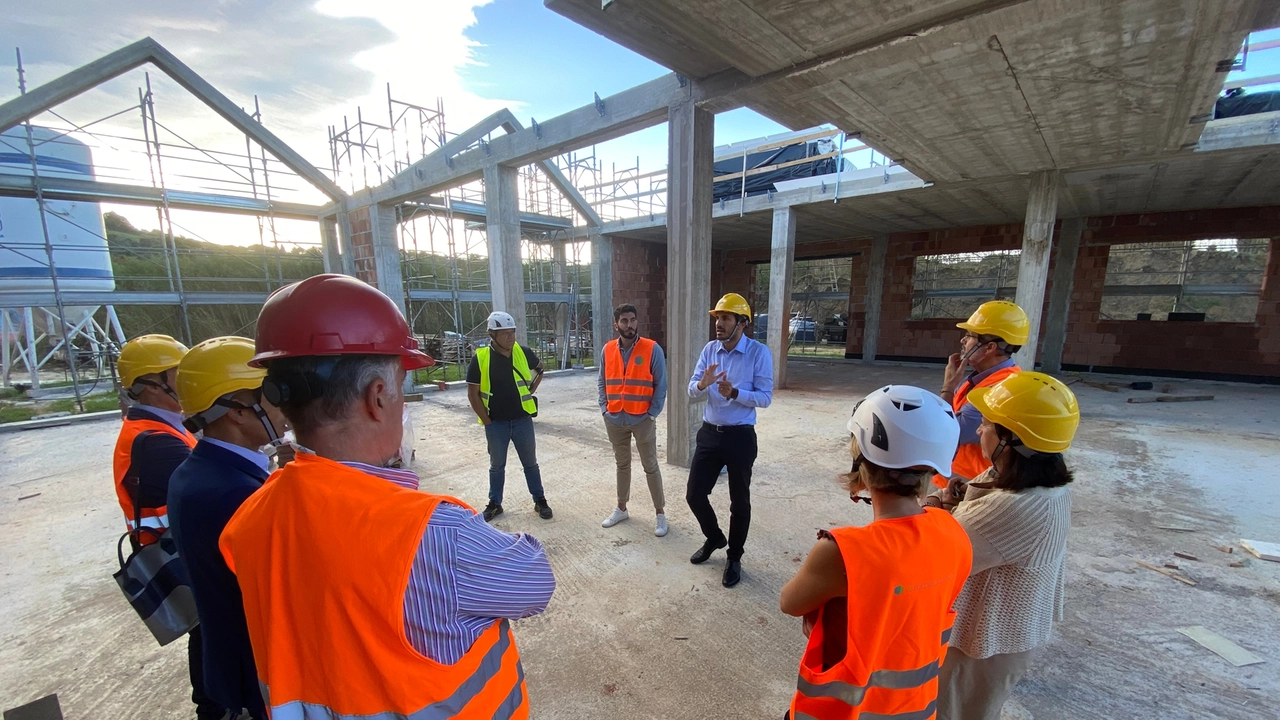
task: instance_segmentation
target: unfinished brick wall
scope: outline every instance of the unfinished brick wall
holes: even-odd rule
[[[357,278],[376,287],[378,286],[377,275],[374,254],[374,241],[371,222],[368,207],[360,207],[348,213],[351,229],[351,245],[353,254],[355,271]]]
[[[636,306],[642,334],[653,339],[665,348],[667,263],[667,248],[665,244],[649,243],[636,240],[614,237],[612,241],[613,253],[613,305],[628,303]]]
[[[1280,239],[1280,206],[1089,218],[1077,258],[1062,361],[1068,369],[1087,367],[1214,375],[1226,377],[1280,378]],[[1099,318],[1110,245],[1134,242],[1163,242],[1214,237],[1273,238],[1256,319],[1253,323],[1183,323],[1103,320]],[[941,361],[958,348],[960,332],[955,326],[958,319],[911,320],[915,258],[921,255],[1019,249],[1022,241],[1021,223],[891,235],[887,252],[878,357]],[[665,340],[666,246],[614,239],[615,301],[620,302],[624,294],[646,314],[646,326],[656,339]],[[797,245],[796,260],[855,254],[850,281],[850,322],[845,356],[856,357],[861,353],[865,320],[865,294],[870,238],[832,240]],[[756,264],[769,262],[769,247],[713,252],[711,302],[725,292],[742,292],[755,309],[763,306],[765,299],[755,286]],[[1046,305],[1051,287],[1045,291]]]

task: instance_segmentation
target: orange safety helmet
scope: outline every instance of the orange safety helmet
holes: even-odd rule
[[[371,286],[355,278],[337,274],[322,274],[279,288],[267,299],[258,317],[255,344],[256,352],[248,364],[255,367],[266,367],[272,360],[313,356],[333,356],[355,354],[400,356],[403,368],[410,371],[434,365],[435,361],[420,350],[404,317],[390,298]]]

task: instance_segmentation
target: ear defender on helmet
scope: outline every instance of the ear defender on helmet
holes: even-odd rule
[[[267,376],[263,379],[262,389],[263,397],[273,405],[280,407],[282,403],[302,403],[321,397],[324,393],[324,387],[339,359],[334,355],[321,360],[314,371],[304,372],[295,371],[279,372],[269,365]]]

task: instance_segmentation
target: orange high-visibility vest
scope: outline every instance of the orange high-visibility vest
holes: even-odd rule
[[[979,443],[959,445],[952,464],[952,475],[959,475],[971,480],[977,477],[991,467],[991,462],[983,457]],[[1015,365],[993,372],[974,386],[967,378],[960,384],[953,396],[952,403],[953,410],[958,416],[963,406],[967,404],[967,395],[974,387],[989,387],[1020,371],[1020,368]],[[947,485],[947,479],[940,475],[934,475],[933,484],[944,489]]]
[[[495,620],[456,664],[446,665],[427,658],[412,648],[404,630],[404,600],[412,564],[431,516],[441,500],[467,506],[451,498],[417,492],[309,453],[299,453],[296,459],[273,474],[235,513],[220,536],[221,553],[238,580],[263,697],[273,718],[413,717],[418,718],[528,718],[528,705],[523,671],[508,621]]]
[[[624,412],[633,415],[644,415],[648,413],[653,397],[655,386],[651,363],[655,343],[652,339],[637,337],[633,346],[627,363],[623,364],[620,340],[607,343],[604,350],[604,359],[606,411],[610,413]]]
[[[840,549],[848,579],[847,636],[832,641],[844,640],[844,658],[823,670],[825,628],[841,625],[823,617],[832,604],[820,610],[799,667],[799,680],[790,710],[792,720],[852,720],[864,715],[885,718],[897,717],[927,720],[935,715],[939,670],[947,648],[955,614],[951,607],[967,580],[972,562],[972,547],[962,526],[945,511],[927,507],[922,515],[877,521],[862,527],[837,528],[829,531]]]
[[[131,473],[133,446],[139,435],[145,432],[168,434],[178,438],[193,448],[197,442],[195,437],[185,430],[180,430],[162,421],[154,420],[135,420],[125,419],[121,428],[114,451],[113,464],[115,487],[120,505],[124,515],[128,531],[133,534],[139,528],[149,528],[155,532],[138,532],[135,537],[142,546],[156,541],[168,528],[167,505],[152,508],[144,507],[136,513],[132,495],[137,491],[138,480]],[[140,513],[140,526],[135,526],[135,520]]]

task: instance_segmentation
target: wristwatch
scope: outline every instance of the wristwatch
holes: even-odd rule
[[[737,388],[734,388],[731,394],[731,399],[732,399],[736,400],[739,396],[739,392]]]

